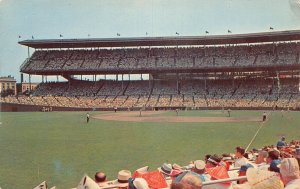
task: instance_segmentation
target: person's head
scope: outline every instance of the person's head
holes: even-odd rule
[[[210,154],[206,154],[205,157],[205,163],[207,163],[207,160],[212,156]]]
[[[295,152],[294,156],[295,154],[295,158],[300,159],[300,148],[296,148],[295,151]]]
[[[280,139],[283,141],[285,141],[285,137],[284,136]]]
[[[236,147],[236,151],[235,154],[236,158],[240,158],[244,156],[245,152],[245,149],[241,147]]]
[[[263,150],[259,151],[259,152],[255,160],[256,165],[257,164],[260,164],[266,162],[266,161],[268,157],[268,152],[264,150]]]
[[[253,168],[253,165],[252,165],[248,163],[246,164],[241,166],[238,173],[240,174],[238,175],[239,177],[242,176],[246,176],[246,171],[247,173],[248,168]],[[241,180],[239,180],[238,183],[241,184],[245,183],[247,180],[245,179]]]
[[[286,184],[291,181],[300,178],[300,174],[298,161],[294,158],[287,158],[283,159],[279,167],[280,167],[280,172],[283,183]]]
[[[268,152],[267,164],[268,162],[269,164],[274,160],[275,160],[279,159],[280,153],[280,152],[276,150],[272,150]]]
[[[207,161],[205,167],[208,168],[217,167],[215,166],[219,165],[220,162],[222,158],[221,158],[216,154],[215,154],[211,156],[210,157]]]
[[[278,159],[273,160],[271,161],[269,169],[270,171],[279,173],[280,171],[280,170],[278,166],[280,165],[281,161]]]
[[[177,182],[172,183],[171,185],[171,189],[201,189],[202,187],[202,182],[200,178],[191,173],[187,173]]]
[[[182,179],[180,182],[184,184],[189,185],[196,189],[201,189],[202,187],[202,183],[201,178],[200,180],[197,176],[190,174],[186,174]]]
[[[95,181],[96,183],[105,182],[106,181],[106,177],[105,173],[101,172],[96,172],[95,177]]]
[[[205,162],[201,160],[196,160],[194,163],[194,167],[192,169],[193,172],[200,174],[204,174],[205,170]]]
[[[231,164],[235,162],[234,161],[233,157],[229,154],[225,154],[227,153],[223,154],[222,155],[222,161],[226,163],[226,164],[230,166],[231,165],[233,165]]]

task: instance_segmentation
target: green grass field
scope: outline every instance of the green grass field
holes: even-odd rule
[[[163,162],[176,163],[186,165],[191,160],[202,159],[206,153],[212,154],[216,153],[233,152],[236,146],[242,146],[246,147],[261,123],[255,122],[227,123],[144,123],[109,121],[91,119],[88,125],[85,121],[85,112],[55,112],[5,113],[1,112],[0,137],[0,187],[7,189],[32,188],[44,180],[48,181],[49,186],[56,185],[58,189],[64,189],[75,187],[85,172],[92,177],[96,171],[101,170],[107,173],[109,179],[115,179],[119,170],[126,169],[133,171],[137,168],[147,165],[153,170],[160,166]],[[295,139],[300,139],[300,112],[288,112],[282,117],[280,112],[272,112],[267,123],[263,127],[251,147],[259,148],[264,145],[275,144],[281,135],[285,135],[288,141]],[[188,111],[180,112],[180,116],[200,116],[207,117],[228,115],[219,111]],[[263,112],[257,111],[232,111],[232,116],[261,116]],[[166,115],[175,116],[174,112],[165,112]],[[99,114],[108,112],[92,112],[91,115]]]

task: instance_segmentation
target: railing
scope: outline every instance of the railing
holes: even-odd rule
[[[230,178],[215,180],[207,181],[202,183],[203,186],[207,185],[218,184],[228,182],[242,180],[247,180],[247,176],[243,176],[239,177]],[[110,186],[100,187],[103,189],[107,189],[116,188],[116,185],[112,185]]]

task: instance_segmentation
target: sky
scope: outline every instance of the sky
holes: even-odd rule
[[[148,33],[147,37],[166,36],[176,36],[176,31],[182,36],[194,36],[205,35],[205,30],[209,31],[209,35],[218,35],[227,34],[228,29],[232,31],[232,35],[239,33],[265,32],[270,31],[270,27],[274,27],[274,31],[295,30],[300,29],[300,0],[70,0],[69,0],[0,0],[0,76],[12,75],[20,83],[20,66],[27,57],[27,48],[18,44],[18,40],[35,39],[57,39],[62,35],[64,39],[71,38],[98,38],[117,37],[118,32],[121,36],[119,37],[140,37],[144,36]],[[41,81],[41,77],[33,77],[33,81]]]

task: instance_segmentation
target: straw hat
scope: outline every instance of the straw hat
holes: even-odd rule
[[[163,165],[157,169],[159,170],[159,171],[166,175],[170,175],[170,174],[172,170],[172,165],[171,164],[163,163]]]
[[[285,187],[280,179],[280,175],[278,173],[262,170],[257,169],[253,168],[249,168],[246,173],[247,178],[248,182],[252,189],[282,189]]]
[[[117,178],[119,179],[115,180],[114,180],[112,184],[118,187],[124,187],[128,186],[128,180],[131,176],[131,172],[128,170],[122,170],[118,172],[118,176]]]
[[[202,170],[205,169],[205,162],[202,160],[196,160],[194,163],[194,168],[198,170]]]
[[[159,168],[158,169],[159,171],[165,175],[173,177],[177,176],[182,173],[182,171],[177,169],[172,169],[172,165],[170,164],[165,163]]]

